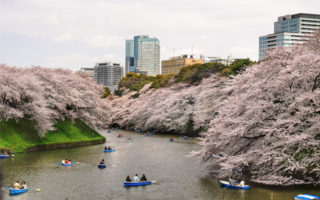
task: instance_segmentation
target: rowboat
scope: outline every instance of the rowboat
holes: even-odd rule
[[[66,163],[60,163],[64,166],[72,166],[72,163],[64,164]]]
[[[100,164],[99,163],[98,168],[102,168],[100,169],[105,168],[106,168],[106,165],[104,164]]]
[[[228,181],[219,181],[220,185],[223,187],[237,189],[249,189],[250,187],[249,185],[245,185],[243,186],[230,184],[230,182]]]
[[[107,153],[105,152],[115,152],[116,150],[115,149],[109,150],[105,150],[104,148],[103,152]]]
[[[124,182],[123,181],[124,187],[139,186],[143,186],[152,184],[152,182],[150,181],[142,181],[140,182]]]
[[[0,156],[0,160],[1,159],[9,158],[9,155],[5,155],[1,154]]]
[[[169,139],[169,142],[175,142],[175,139]]]
[[[306,194],[302,194],[295,196],[295,198],[293,199],[298,200],[319,200],[320,198],[320,197],[314,195]]]
[[[30,188],[24,189],[14,189],[10,188],[9,191],[10,191],[10,195],[15,195],[24,193],[28,191],[29,189]]]

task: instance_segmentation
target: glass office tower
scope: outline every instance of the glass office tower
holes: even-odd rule
[[[125,66],[125,74],[129,72],[135,72],[134,61],[134,41],[132,40],[126,40],[126,49]]]
[[[149,36],[145,35],[137,35],[139,36],[134,36],[134,40],[128,40],[127,39],[126,44],[126,68],[128,63],[128,71],[134,71],[134,72],[143,74],[148,75],[155,76],[160,73],[160,43],[158,39],[156,38],[149,38]],[[132,64],[132,63],[128,62],[130,59],[132,55],[132,50],[133,48],[133,66],[132,65],[130,69],[130,64]],[[132,43],[133,43],[133,47],[132,48]]]
[[[310,37],[316,30],[320,28],[320,15],[303,13],[297,13],[299,14],[289,15],[278,17],[278,21],[274,23],[274,33],[259,37],[259,60],[263,60],[265,57],[265,53],[270,49],[279,46],[290,46],[296,44],[301,44],[309,39]]]

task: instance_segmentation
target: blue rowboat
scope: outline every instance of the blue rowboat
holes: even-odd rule
[[[116,150],[115,149],[109,150],[105,150],[104,148],[103,152],[107,153],[105,152],[115,152]]]
[[[112,131],[108,130],[107,133],[112,133]]]
[[[30,188],[24,189],[14,189],[10,188],[9,192],[10,190],[10,195],[15,195],[24,193],[28,191],[29,189]]]
[[[319,200],[320,198],[320,197],[314,195],[306,194],[302,194],[295,196],[295,198],[293,199],[298,200]]]
[[[64,166],[72,166],[72,163],[67,164],[63,163],[60,163]]]
[[[99,164],[98,167],[99,168],[101,169],[106,168],[106,164]]]
[[[175,142],[175,139],[169,139],[169,142]]]
[[[142,181],[140,182],[124,182],[123,181],[124,187],[139,186],[143,186],[152,184],[152,182],[150,181]]]
[[[219,181],[220,185],[223,187],[237,189],[245,189],[245,190],[250,188],[250,186],[248,185],[241,186],[237,185],[233,185],[229,183],[231,182],[225,181]]]
[[[9,155],[5,155],[1,154],[0,156],[0,160],[1,159],[9,158]]]

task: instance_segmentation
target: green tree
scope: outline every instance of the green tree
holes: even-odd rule
[[[111,92],[109,88],[105,86],[106,87],[102,87],[104,88],[104,93],[101,97],[101,98],[105,98],[111,94]]]

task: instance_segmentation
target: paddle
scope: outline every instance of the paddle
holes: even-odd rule
[[[33,188],[27,188],[30,190],[36,190],[34,191],[40,192],[42,190],[39,188],[35,188],[37,189]]]
[[[3,190],[8,189],[13,187],[7,187],[9,186],[5,187],[0,188]]]
[[[42,191],[41,190],[40,188],[29,188],[29,187],[26,189],[30,190],[34,190],[38,192]],[[4,190],[9,189],[14,189],[14,187],[6,186],[8,187],[3,187],[0,189]]]
[[[109,164],[105,164],[105,165],[114,167],[118,165]],[[100,163],[97,164],[100,165]]]

